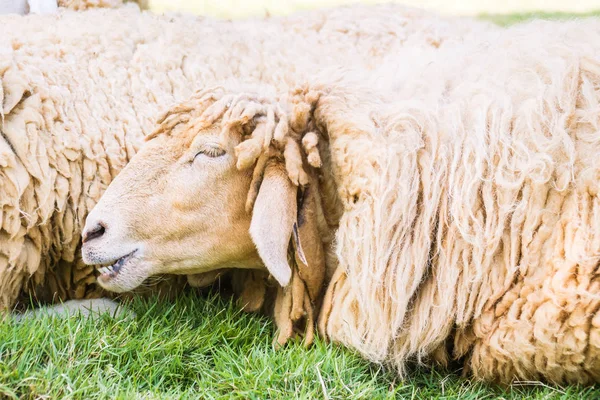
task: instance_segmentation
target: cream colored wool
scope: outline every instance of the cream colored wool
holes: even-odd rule
[[[507,382],[515,380],[545,380],[555,383],[590,383],[600,381],[600,88],[600,24],[598,20],[561,23],[537,22],[474,38],[472,43],[434,51],[422,47],[397,51],[369,80],[363,73],[345,70],[302,88],[314,110],[313,121],[330,143],[323,150],[323,170],[331,172],[343,210],[336,236],[337,269],[329,285],[319,320],[321,333],[356,350],[372,361],[394,364],[402,374],[407,361],[447,363],[451,358],[465,360],[466,372],[479,379]]]
[[[296,16],[231,22],[181,15],[158,16],[129,7],[113,10],[92,10],[78,13],[62,10],[57,16],[1,16],[0,24],[0,309],[13,306],[20,294],[31,294],[41,300],[93,297],[98,296],[93,269],[79,262],[80,233],[86,216],[111,181],[137,150],[143,137],[152,131],[156,115],[170,104],[187,98],[195,88],[233,77],[249,82],[267,82],[282,91],[324,68],[337,65],[353,65],[371,71],[386,55],[408,45],[440,47],[459,41],[468,33],[495,29],[487,24],[465,20],[447,20],[416,10],[395,6],[355,7],[300,13]]]

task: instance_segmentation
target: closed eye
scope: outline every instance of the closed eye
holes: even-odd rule
[[[220,157],[221,156],[225,155],[226,151],[219,147],[207,146],[199,151],[195,156],[194,158],[201,156],[206,156],[212,158]]]

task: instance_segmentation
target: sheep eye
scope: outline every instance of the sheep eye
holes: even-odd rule
[[[206,156],[212,158],[216,158],[224,155],[225,153],[226,152],[222,149],[217,147],[206,147],[198,152],[195,156],[194,158],[196,158],[200,156]]]

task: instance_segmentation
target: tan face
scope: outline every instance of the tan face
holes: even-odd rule
[[[219,128],[215,127],[197,132],[184,132],[177,135],[161,135],[148,142],[111,184],[100,201],[88,216],[84,230],[83,259],[87,264],[102,265],[98,282],[106,289],[119,292],[133,289],[149,276],[164,273],[188,274],[205,272],[224,267],[261,268],[262,264],[250,234],[251,216],[244,209],[253,171],[239,171],[235,166],[234,148],[237,143],[221,143],[219,136]]]

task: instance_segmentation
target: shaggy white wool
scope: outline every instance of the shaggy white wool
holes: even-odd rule
[[[354,348],[373,361],[394,363],[402,373],[407,360],[447,362],[449,358],[465,358],[467,369],[477,378],[508,382],[517,379],[588,383],[600,380],[600,160],[600,24],[593,20],[557,23],[535,22],[504,31],[484,34],[463,45],[432,51],[425,48],[399,49],[370,79],[347,70],[322,78],[324,83],[308,85],[307,92],[321,92],[313,117],[329,138],[329,163],[344,210],[336,237],[339,266],[329,286],[320,320],[320,330],[331,338]]]
[[[421,11],[398,6],[356,7],[307,12],[286,18],[271,18],[232,22],[180,15],[159,16],[130,7],[113,10],[93,10],[77,13],[63,10],[57,15],[1,16],[0,24],[0,308],[12,307],[20,294],[31,294],[41,300],[93,297],[98,295],[93,268],[79,262],[80,233],[86,216],[111,181],[136,151],[143,137],[153,130],[156,116],[169,105],[186,98],[197,88],[233,77],[249,82],[267,82],[282,91],[322,69],[334,65],[351,65],[368,70],[375,68],[387,54],[409,45],[437,48],[461,41],[465,34],[493,29],[490,25],[462,19],[442,19]]]

